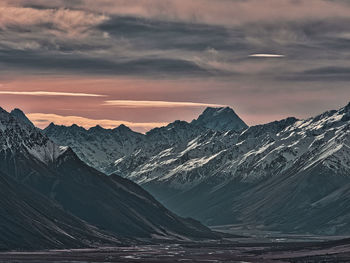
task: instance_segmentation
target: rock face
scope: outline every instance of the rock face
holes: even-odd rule
[[[1,179],[0,183],[1,195],[0,208],[10,212],[9,217],[4,219],[0,232],[0,242],[14,241],[11,247],[18,248],[30,248],[30,243],[37,248],[68,247],[87,245],[82,240],[92,240],[94,236],[96,240],[125,239],[148,239],[152,238],[165,239],[217,238],[218,236],[195,220],[181,218],[166,209],[149,194],[135,183],[116,175],[108,176],[83,163],[69,147],[58,146],[36,128],[0,108],[0,165]],[[31,224],[35,225],[33,231],[29,231]],[[31,242],[37,240],[43,240],[38,244]],[[11,220],[12,216],[17,217],[18,221]],[[21,237],[29,241],[21,243]],[[22,231],[24,226],[28,226],[26,231]],[[10,234],[20,238],[10,238]],[[108,234],[103,238],[102,231]]]
[[[133,151],[115,159],[105,170],[125,177],[141,185],[169,208],[183,216],[191,216],[209,225],[230,224],[235,223],[261,225],[268,229],[292,232],[307,232],[327,234],[342,233],[350,233],[348,203],[350,199],[350,104],[338,110],[328,111],[315,117],[304,120],[292,118],[247,128],[237,128],[227,131],[225,121],[219,121],[213,127],[209,125],[215,117],[226,120],[226,109],[208,109],[196,120],[191,123],[177,121],[165,127],[155,129],[146,134]]]

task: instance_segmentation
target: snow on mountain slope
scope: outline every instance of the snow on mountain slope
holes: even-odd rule
[[[164,127],[154,129],[145,135],[138,134],[129,130],[126,134],[117,133],[113,130],[105,130],[101,128],[93,128],[87,131],[77,126],[66,127],[51,125],[44,130],[46,134],[61,145],[69,145],[78,152],[80,157],[89,164],[109,173],[115,173],[130,179],[140,184],[159,183],[165,183],[176,189],[186,190],[211,178],[222,183],[235,179],[248,182],[253,182],[269,176],[274,176],[282,173],[289,168],[300,158],[304,159],[307,154],[316,155],[328,147],[325,143],[341,133],[348,111],[346,107],[339,111],[330,111],[316,117],[305,120],[299,120],[291,118],[262,125],[253,126],[240,132],[236,130],[226,131],[215,131],[181,121],[177,121]],[[222,118],[222,114],[233,112],[230,108],[207,108],[198,119],[199,123],[207,119]],[[310,156],[306,158],[310,161],[314,158]]]
[[[89,165],[103,172],[105,168],[113,162],[127,154],[130,154],[135,151],[143,139],[143,135],[132,131],[124,125],[122,125],[114,129],[104,129],[99,126],[94,127],[87,130],[76,125],[73,125],[69,127],[55,125],[52,122],[44,131],[45,134],[57,144],[71,147],[82,160]]]
[[[188,189],[192,187],[195,180],[197,184],[214,176],[216,181],[219,177],[223,181],[238,179],[244,181],[256,181],[268,176],[275,176],[284,172],[300,159],[306,159],[310,162],[304,165],[304,169],[316,162],[336,153],[342,147],[339,141],[343,138],[347,138],[348,123],[342,121],[345,112],[332,111],[308,120],[298,120],[290,118],[277,122],[251,127],[241,133],[233,132],[208,132],[197,137],[181,147],[172,147],[153,156],[146,158],[138,153],[123,157],[115,166],[119,168],[118,173],[124,174],[129,178],[141,184],[153,181],[165,182],[170,185],[174,184],[174,188]],[[131,169],[128,163],[128,158],[132,159],[132,163],[143,163]]]
[[[26,118],[22,111],[17,110],[13,111],[16,114],[9,114],[4,110],[0,108],[0,149],[7,151],[14,152],[19,149],[20,149],[33,157],[38,161],[48,164],[48,163],[53,162],[63,153],[64,153],[65,149],[55,144],[48,138],[44,135],[29,122],[26,121]]]
[[[275,133],[296,120],[294,119],[288,119],[283,121],[260,126],[252,127],[242,133],[234,132],[236,131],[226,132],[207,131],[182,145],[177,145],[148,158],[139,155],[139,153],[124,157],[116,166],[119,174],[127,175],[127,177],[141,184],[159,181],[165,183],[178,189],[186,190],[212,177],[216,180],[226,181],[239,176],[245,180],[252,180],[256,177],[264,176],[283,165],[282,163],[274,163],[275,158],[280,158],[280,151],[284,152],[284,155],[289,158],[293,153],[287,146],[284,150],[274,141]],[[139,163],[139,166],[131,168],[131,164]],[[268,169],[261,169],[261,166],[269,165]],[[274,148],[279,147],[279,152]],[[264,155],[264,159],[260,158]]]
[[[302,120],[291,118],[266,124],[251,127],[241,132],[229,132],[207,131],[184,144],[172,146],[151,156],[140,156],[136,153],[124,157],[115,165],[117,173],[125,176],[138,183],[151,192],[166,205],[175,211],[186,216],[192,216],[208,224],[228,224],[244,221],[240,211],[245,211],[240,205],[244,205],[250,197],[254,201],[254,190],[266,185],[265,195],[275,192],[274,201],[269,198],[271,205],[267,202],[263,206],[266,211],[271,208],[281,194],[291,192],[285,202],[291,202],[293,208],[289,212],[299,214],[298,206],[310,205],[307,195],[311,196],[313,192],[318,193],[320,189],[327,189],[315,198],[325,198],[322,194],[327,195],[345,182],[350,183],[350,117],[350,109],[349,105],[337,111],[329,111],[313,118]],[[301,221],[295,220],[295,224],[276,218],[276,223],[281,229],[290,230],[296,227],[305,230]],[[324,184],[329,184],[329,188],[315,183],[311,186],[301,180],[306,174],[315,180],[315,176],[320,175]],[[280,186],[275,184],[273,192],[270,188],[272,184],[281,178],[290,178],[289,184],[285,184],[283,193],[277,190]],[[305,186],[310,192],[306,192],[303,200],[297,198],[294,188]],[[328,223],[317,229],[317,225],[309,231],[329,232]],[[270,210],[275,212],[260,220],[267,222],[274,217],[278,210]],[[256,223],[257,214],[250,211],[249,216],[254,219],[251,223]],[[247,190],[250,194],[246,201],[240,198]],[[311,218],[306,215],[303,219],[307,222]],[[340,224],[333,229],[341,229]],[[332,181],[334,177],[342,179]],[[259,196],[264,200],[268,197]],[[339,222],[344,222],[339,218]]]
[[[109,172],[114,171],[112,167],[115,162],[126,155],[134,154],[139,150],[147,152],[146,155],[154,154],[161,150],[166,149],[169,145],[186,143],[207,130],[208,123],[218,123],[217,117],[221,117],[222,126],[228,128],[232,125],[232,129],[240,129],[246,126],[239,118],[232,109],[226,108],[207,108],[202,115],[205,116],[202,126],[202,120],[195,125],[182,121],[176,121],[165,127],[156,128],[150,131],[145,135],[134,132],[123,125],[114,129],[104,129],[99,126],[94,127],[87,130],[76,125],[68,127],[56,125],[52,123],[43,131],[49,138],[59,145],[68,146],[74,150],[81,159],[89,165],[103,172]]]
[[[206,123],[204,117],[197,118],[204,121],[202,125],[177,121],[165,127],[155,129],[146,134],[133,151],[119,156],[104,170],[111,174],[117,174],[138,183],[153,194],[168,207],[181,215],[194,217],[208,224],[227,224],[247,222],[272,226],[288,231],[303,230],[310,226],[310,231],[322,233],[334,233],[342,229],[343,219],[348,217],[345,211],[331,218],[326,216],[312,227],[312,216],[318,214],[312,204],[330,196],[339,196],[332,193],[350,181],[350,154],[349,149],[350,104],[339,110],[328,111],[318,116],[304,120],[290,118],[261,125],[254,126],[241,130],[236,129],[227,131],[222,127],[218,130],[202,126]],[[224,109],[209,109],[203,116],[211,115],[214,119]],[[341,203],[350,196],[345,196],[339,199],[332,199],[332,204]],[[260,211],[261,216],[249,208],[244,208],[244,204],[256,207],[256,211]],[[290,205],[290,210],[282,210],[283,202]],[[335,221],[339,222],[330,230],[329,223]],[[300,220],[293,217],[293,213],[299,216]],[[295,220],[284,220],[289,216]],[[310,209],[309,214],[303,209]],[[277,215],[280,208],[281,214]]]

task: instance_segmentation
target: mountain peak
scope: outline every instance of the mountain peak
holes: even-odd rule
[[[203,114],[214,113],[214,114],[217,113],[217,114],[225,112],[234,112],[234,110],[232,108],[228,107],[208,107],[204,110]]]
[[[72,124],[72,125],[67,128],[69,128],[74,131],[82,131],[87,130],[85,128],[76,124]]]
[[[31,127],[35,127],[34,125],[27,117],[24,113],[24,112],[17,108],[16,108],[12,110],[10,114],[19,121],[28,125]]]
[[[125,132],[132,132],[132,130],[130,128],[123,124],[119,125],[118,127],[114,128],[114,131]]]
[[[46,127],[49,128],[49,127],[52,128],[58,126],[53,122],[52,122]]]
[[[339,110],[339,113],[342,113],[343,115],[342,119],[340,120],[345,121],[349,121],[350,119],[350,101],[346,106]]]
[[[62,128],[66,126],[64,126],[55,124],[54,122],[51,122],[48,126],[43,129],[44,133],[50,133]]]
[[[242,130],[248,127],[239,117],[232,108],[228,107],[220,107],[216,108],[212,107],[207,107],[201,115],[197,119],[190,122],[195,125],[205,127],[214,130],[222,131],[237,130]]]
[[[105,129],[99,125],[97,125],[95,126],[90,128],[89,131],[94,132],[100,132],[105,131]]]
[[[350,112],[350,101],[344,108],[345,113],[346,112]]]

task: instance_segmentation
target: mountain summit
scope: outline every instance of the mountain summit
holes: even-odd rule
[[[237,131],[242,130],[248,128],[248,127],[244,122],[234,111],[234,110],[228,107],[222,107],[218,108],[208,107],[197,119],[192,121],[192,124],[214,130],[223,131],[235,130]]]
[[[34,126],[34,125],[20,109],[16,108],[12,110],[10,114],[19,121],[28,125],[33,128]]]

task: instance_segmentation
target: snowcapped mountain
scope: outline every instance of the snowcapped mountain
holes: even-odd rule
[[[303,164],[304,168],[299,165],[300,169],[305,169],[313,164],[326,158],[326,163],[330,163],[329,158],[345,150],[346,146],[340,143],[341,138],[348,138],[346,117],[345,108],[338,111],[331,111],[307,120],[299,120],[291,118],[263,125],[253,126],[241,132],[232,131],[226,132],[207,131],[191,140],[185,145],[176,148],[172,147],[166,149],[151,157],[142,165],[130,172],[129,178],[143,178],[135,181],[140,183],[151,182],[154,178],[158,181],[174,184],[174,188],[187,189],[191,187],[188,183],[189,179],[199,183],[213,175],[217,181],[219,176],[222,180],[238,178],[242,181],[255,181],[268,176],[282,173],[294,165],[300,159],[305,160],[306,155],[308,162]],[[130,157],[137,162],[136,152]],[[128,157],[123,157],[125,163]],[[120,161],[118,166],[124,164]]]
[[[349,119],[350,109],[349,105],[337,111],[330,111],[306,120],[298,120],[291,118],[277,122],[252,127],[240,133],[232,132],[210,132],[193,139],[184,148],[175,150],[170,148],[158,155],[150,157],[146,162],[130,172],[128,177],[142,185],[175,211],[181,214],[194,216],[208,224],[250,223],[264,225],[277,230],[326,233],[331,234],[350,231],[347,219],[350,215],[343,205],[349,198],[347,190],[340,190],[350,186],[350,123]],[[328,208],[335,212],[330,214]],[[123,167],[122,161],[118,166]],[[118,172],[125,173],[124,169]]]
[[[350,198],[348,190],[350,182],[350,104],[339,110],[328,111],[318,116],[304,120],[292,118],[247,128],[235,125],[233,130],[226,130],[231,119],[225,116],[230,110],[226,108],[218,109],[208,109],[196,120],[191,123],[177,121],[165,127],[155,129],[143,136],[133,151],[115,159],[104,171],[123,176],[141,185],[168,207],[183,216],[190,216],[212,225],[237,223],[246,224],[263,225],[267,228],[295,232],[313,232],[330,234],[344,232],[350,233],[350,227],[347,220],[350,216],[347,209],[342,209]],[[327,208],[335,213],[329,214]],[[233,124],[238,118],[233,118]]]
[[[147,156],[158,153],[160,150],[165,149],[171,145],[180,145],[210,130],[209,126],[215,126],[218,130],[221,126],[224,131],[230,127],[234,130],[240,130],[247,127],[235,113],[231,108],[207,108],[199,118],[189,123],[182,121],[176,121],[164,127],[156,128],[145,134],[137,133],[122,125],[114,129],[104,129],[99,126],[94,127],[87,130],[74,124],[69,127],[56,125],[52,123],[42,131],[53,141],[59,145],[71,147],[81,160],[100,171],[108,173],[113,172],[114,163],[118,163],[123,157],[137,153],[141,157],[143,150]],[[217,125],[218,119],[221,124]]]
[[[126,126],[122,125],[114,129],[104,129],[99,126],[94,127],[87,130],[76,125],[73,125],[69,127],[56,125],[52,123],[44,130],[44,133],[58,145],[69,145],[79,157],[82,160],[87,164],[103,172],[104,168],[108,166],[116,160],[127,154],[134,152],[141,143],[143,139],[143,135],[132,131]]]
[[[64,153],[67,147],[62,147],[55,144],[47,137],[42,135],[41,131],[35,128],[25,116],[25,115],[18,110],[14,110],[11,114],[0,108],[0,150],[8,154],[19,151],[28,158],[34,158],[46,164],[54,162],[60,155]]]
[[[8,229],[13,229],[13,233],[26,239],[29,243],[20,243],[21,238],[13,239],[16,243],[13,247],[24,248],[38,236],[49,235],[39,243],[32,246],[36,248],[70,247],[74,239],[77,247],[87,244],[81,240],[114,240],[132,239],[176,239],[205,238],[218,238],[219,236],[194,220],[179,217],[165,208],[143,189],[130,181],[117,176],[107,176],[82,162],[69,147],[58,146],[38,129],[0,109],[0,192],[9,193],[9,197],[2,199],[0,210],[13,206],[23,207],[23,212],[18,212],[19,222],[23,222],[27,225],[35,224],[35,231],[20,233],[21,228],[13,226],[13,222],[7,218],[0,222],[5,226],[0,229],[0,236],[10,236]],[[66,213],[67,221],[57,222],[51,216],[58,215],[57,219],[64,218]],[[14,192],[10,192],[6,187],[9,181]],[[130,132],[124,127],[120,127],[121,132]],[[107,238],[103,236],[102,231],[111,234],[106,234]],[[0,239],[0,243],[11,239]],[[62,238],[62,236],[71,236],[71,238]],[[59,230],[64,234],[58,235]],[[55,241],[61,243],[54,245]],[[6,180],[3,184],[1,180]]]

